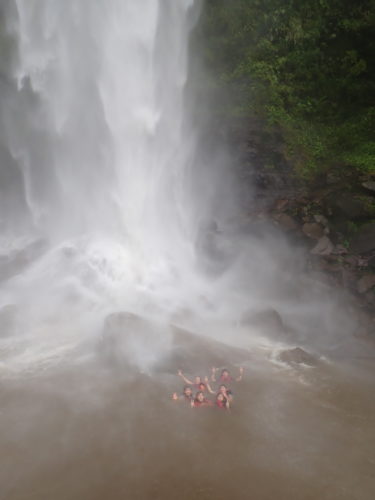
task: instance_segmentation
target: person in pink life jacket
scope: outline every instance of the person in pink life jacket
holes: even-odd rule
[[[208,377],[206,376],[204,380],[204,384],[202,381],[198,386],[198,390],[203,392],[204,393],[209,392],[207,393],[213,394],[215,393],[210,386]]]
[[[191,406],[194,408],[203,407],[209,407],[213,405],[212,401],[211,401],[206,398],[205,397],[203,392],[202,391],[198,391],[195,396],[194,400],[191,402]]]
[[[219,385],[219,389],[218,393],[221,393],[230,403],[233,399],[233,394],[231,390],[227,388],[228,387],[224,384]]]
[[[229,400],[225,396],[222,392],[217,393],[215,403],[215,404],[217,408],[222,409],[229,410],[230,406]]]
[[[222,370],[219,378],[219,382],[226,384],[224,383],[238,382],[242,380],[244,370],[242,366],[239,369],[239,375],[237,378],[233,378],[230,373],[226,368]],[[215,382],[217,381],[216,376],[217,368],[213,367],[212,370],[211,379],[214,383]]]

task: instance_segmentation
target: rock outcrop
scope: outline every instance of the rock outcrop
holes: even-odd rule
[[[315,222],[310,222],[312,223],[305,223],[302,227],[302,232],[307,236],[312,239],[319,240],[325,236],[324,227],[323,227],[319,224]]]
[[[362,172],[358,169],[332,167],[324,174],[304,180],[297,176],[282,139],[275,128],[272,132],[259,120],[252,119],[247,122],[237,122],[228,134],[237,153],[238,175],[241,181],[243,199],[242,204],[245,208],[248,225],[253,227],[261,221],[262,227],[272,226],[283,232],[293,246],[305,251],[306,267],[312,279],[328,284],[328,286],[346,289],[352,296],[354,302],[359,308],[368,310],[375,318],[375,289],[372,276],[375,272],[375,174],[371,172]],[[276,319],[266,321],[271,329],[282,330]],[[258,326],[255,318],[248,323]]]
[[[304,364],[310,366],[316,366],[318,361],[315,357],[301,348],[297,347],[289,350],[282,351],[278,356],[281,361],[287,363],[291,365],[298,364]]]
[[[285,336],[288,332],[288,330],[284,323],[280,314],[274,309],[269,308],[268,309],[258,310],[258,311],[250,309],[250,310],[244,312],[239,323],[243,326],[258,329],[265,333],[276,337],[281,335]]]
[[[161,369],[176,373],[178,369],[187,370],[198,370],[198,374],[205,367],[207,374],[211,366],[231,366],[246,361],[250,358],[250,354],[247,350],[236,348],[208,338],[201,335],[197,335],[173,325],[160,324],[159,322],[128,312],[123,311],[110,314],[104,321],[102,335],[97,348],[98,354],[104,362],[115,368],[125,368],[131,370],[135,367],[148,369],[151,365],[156,370],[160,364]]]

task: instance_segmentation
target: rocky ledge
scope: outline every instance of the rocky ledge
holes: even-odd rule
[[[309,182],[298,177],[292,165],[288,160],[282,140],[276,132],[266,134],[264,125],[255,119],[248,122],[239,124],[229,132],[230,141],[233,145],[238,173],[243,187],[242,200],[247,219],[251,221],[269,221],[283,231],[294,245],[306,247],[307,266],[314,277],[336,287],[341,287],[349,292],[363,316],[364,327],[359,334],[375,335],[375,173],[365,173],[346,167],[341,169],[339,165]]]

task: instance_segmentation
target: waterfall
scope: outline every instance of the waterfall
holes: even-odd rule
[[[9,56],[3,69],[1,116],[1,173],[6,182],[2,189],[7,197],[1,213],[1,251],[5,259],[18,262],[20,256],[30,262],[7,280],[0,297],[2,307],[17,309],[15,332],[36,349],[42,338],[60,349],[68,330],[73,345],[83,328],[92,330],[105,313],[118,309],[140,310],[149,314],[162,309],[169,310],[179,306],[181,297],[199,279],[195,274],[195,242],[199,203],[191,181],[195,164],[195,131],[186,112],[185,93],[188,71],[188,50],[189,34],[197,17],[199,6],[194,0],[111,0],[105,2],[45,0],[8,0],[2,6],[3,44]]]
[[[183,97],[187,76],[187,48],[190,25],[189,14],[194,5],[192,0],[170,1],[142,0],[138,2],[114,0],[105,3],[44,1],[16,0],[13,17],[8,18],[8,31],[12,31],[17,47],[17,54],[11,77],[16,89],[2,113],[8,150],[22,172],[26,202],[34,225],[43,235],[63,238],[92,231],[126,233],[141,245],[149,243],[147,236],[148,232],[178,232],[185,216],[184,195],[184,179],[188,174],[190,158],[188,131],[186,127]]]

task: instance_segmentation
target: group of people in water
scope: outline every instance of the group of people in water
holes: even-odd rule
[[[185,383],[182,394],[173,393],[172,398],[175,401],[183,401],[188,403],[192,408],[207,407],[216,407],[220,409],[229,410],[233,400],[233,393],[231,389],[231,385],[236,382],[241,382],[244,370],[241,366],[239,369],[239,376],[236,378],[232,377],[230,373],[227,369],[222,369],[219,378],[216,377],[218,369],[213,366],[211,373],[211,381],[207,376],[203,379],[199,376],[194,377],[194,380],[188,379],[180,369],[177,373]],[[217,382],[218,386],[216,390],[213,389],[211,384],[216,384]],[[210,395],[216,395],[211,398]]]

